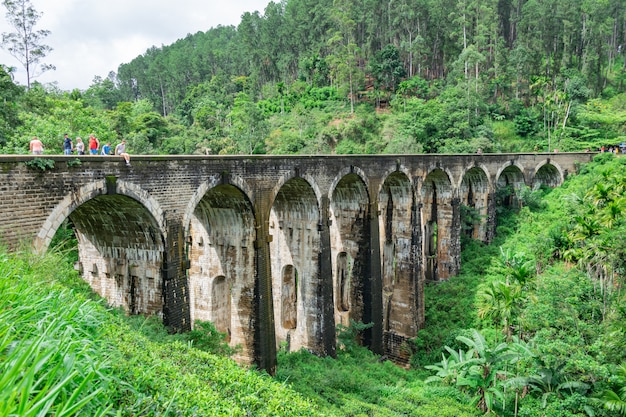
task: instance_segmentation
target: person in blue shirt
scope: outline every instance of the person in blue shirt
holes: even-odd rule
[[[73,144],[71,138],[70,139],[67,133],[64,134],[64,138],[63,147],[64,155],[69,155],[72,153],[73,149]]]
[[[110,143],[106,143],[102,148],[101,153],[103,155],[110,155],[111,151],[111,148]]]

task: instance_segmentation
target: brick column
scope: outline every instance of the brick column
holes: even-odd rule
[[[322,197],[320,219],[318,226],[320,233],[320,249],[318,257],[319,262],[318,271],[319,276],[318,283],[318,294],[317,303],[320,314],[321,328],[321,345],[324,355],[336,357],[336,342],[333,295],[333,280],[329,220],[329,200],[327,196]]]
[[[369,274],[366,273],[364,284],[364,302],[365,306],[363,319],[364,323],[373,323],[373,327],[365,331],[365,342],[374,353],[381,355],[384,353],[383,342],[383,314],[381,257],[378,203],[377,199],[369,205],[366,228],[368,232],[370,249],[369,258]]]
[[[276,354],[276,344],[274,314],[273,310],[271,265],[269,244],[272,238],[269,232],[269,210],[264,202],[269,201],[269,196],[261,192],[255,207],[255,223],[256,233],[255,248],[256,266],[255,289],[255,355],[255,361],[260,369],[264,370],[271,375],[275,374],[277,361]]]
[[[162,270],[163,290],[163,321],[165,326],[169,327],[171,331],[179,332],[191,330],[189,301],[187,275],[187,267],[188,263],[186,262],[183,229],[179,222],[173,222],[174,224],[169,227],[168,235],[169,237],[165,243],[166,247],[164,255]]]

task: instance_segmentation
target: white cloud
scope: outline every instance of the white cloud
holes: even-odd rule
[[[106,77],[110,71],[116,71],[119,65],[128,62],[153,46],[169,45],[191,33],[208,30],[219,25],[238,25],[244,12],[263,11],[270,0],[107,0],[31,0],[33,7],[43,15],[35,28],[50,30],[51,34],[43,41],[54,50],[41,61],[56,66],[56,71],[48,71],[35,79],[43,83],[57,82],[58,87],[64,90],[87,89],[95,76]],[[0,49],[0,63],[17,68],[15,79],[20,84],[26,84],[25,72],[18,61],[5,51]],[[15,31],[4,17],[6,10],[0,6],[0,33]]]

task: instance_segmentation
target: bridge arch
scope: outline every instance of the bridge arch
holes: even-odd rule
[[[509,165],[500,168],[497,173],[495,182],[497,194],[501,195],[502,200],[501,203],[506,206],[512,206],[518,203],[517,202],[515,192],[521,188],[526,184],[523,167],[518,164],[511,161]]]
[[[538,164],[535,168],[532,178],[532,184],[533,188],[537,186],[544,185],[553,188],[561,185],[564,181],[565,175],[561,167],[549,159],[546,159]]]
[[[200,201],[210,189],[215,187],[220,184],[231,184],[240,190],[246,197],[249,201],[254,201],[252,189],[248,183],[242,178],[236,175],[230,174],[217,174],[217,173],[208,177],[208,179],[200,184],[188,202],[182,219],[185,236],[188,236],[189,229],[191,218]]]
[[[273,206],[279,193],[282,191],[285,184],[295,179],[300,179],[306,182],[313,192],[315,196],[317,206],[321,205],[322,198],[324,194],[320,189],[314,177],[308,174],[301,174],[298,170],[294,170],[285,175],[281,176],[276,182],[276,185],[272,189],[270,196],[270,205]]]
[[[524,173],[524,167],[520,165],[517,161],[510,161],[510,163],[505,166],[500,167],[497,172],[496,175],[495,183],[497,187],[501,187],[509,185],[519,188],[526,183]]]
[[[458,272],[459,231],[460,227],[459,199],[454,197],[454,192],[450,174],[445,170],[436,167],[426,176],[420,189],[420,194],[422,205],[422,218],[424,265],[425,280],[435,280],[446,279]]]
[[[78,268],[84,280],[89,283],[93,290],[108,300],[110,305],[123,308],[131,314],[151,314],[162,315],[164,302],[162,269],[165,256],[165,246],[166,230],[163,212],[158,204],[145,190],[133,183],[115,179],[110,179],[89,184],[67,196],[57,205],[46,222],[48,226],[58,228],[67,217],[72,223],[78,243]],[[40,251],[50,243],[40,239]],[[46,234],[53,234],[51,228]],[[51,216],[58,216],[54,221]]]
[[[336,177],[332,184],[329,209],[330,227],[331,263],[333,278],[333,290],[335,322],[349,327],[350,319],[360,322],[365,322],[364,312],[371,310],[371,299],[364,293],[369,270],[370,252],[370,217],[369,213],[370,199],[367,184],[362,171],[353,167],[341,171],[340,176]]]
[[[249,363],[255,359],[254,328],[256,321],[254,303],[256,269],[254,244],[255,238],[255,219],[253,206],[246,194],[239,188],[229,182],[220,180],[204,184],[214,184],[208,188],[198,203],[189,220],[187,239],[187,254],[189,261],[188,278],[190,305],[190,315],[193,323],[199,320],[213,322],[217,330],[226,334],[228,342],[233,346],[241,346],[236,359]]]
[[[118,193],[126,195],[142,203],[157,223],[158,228],[164,239],[167,237],[167,230],[165,224],[165,217],[159,203],[146,191],[139,186],[132,183],[121,180],[117,180],[107,186],[106,180],[99,180],[82,186],[78,190],[67,195],[60,201],[50,213],[44,222],[33,242],[33,248],[38,253],[42,253],[46,251],[59,227],[70,215],[76,208],[88,201],[98,196],[107,194],[110,187],[113,187],[110,193]]]
[[[458,196],[461,206],[461,232],[474,239],[487,240],[487,225],[489,194],[492,188],[489,179],[488,170],[483,166],[474,166],[465,172],[458,187]],[[463,207],[467,207],[467,213],[463,213]],[[480,218],[473,218],[476,214]]]
[[[284,182],[275,195],[270,211],[269,219],[271,266],[272,289],[274,317],[279,318],[275,323],[276,345],[286,341],[289,350],[298,350],[304,347],[322,353],[324,350],[322,338],[322,321],[317,299],[322,286],[319,267],[321,238],[320,231],[321,220],[320,215],[319,196],[311,182],[300,176],[293,176]]]

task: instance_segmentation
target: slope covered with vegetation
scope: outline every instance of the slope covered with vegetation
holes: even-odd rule
[[[626,269],[626,200],[624,196],[626,159],[603,153],[558,189],[519,193],[520,209],[517,215],[500,215],[497,241],[487,248],[474,242],[464,247],[462,274],[443,284],[427,288],[427,327],[417,338],[417,352],[413,359],[416,367],[425,366],[435,374],[431,382],[453,386],[470,395],[481,410],[499,415],[539,416],[610,415],[626,415],[626,381],[624,371],[626,360],[626,302],[623,289]]]
[[[591,0],[585,2],[520,0],[438,1],[414,0],[385,1],[379,0],[291,0],[269,3],[263,12],[244,13],[238,26],[212,28],[158,48],[153,47],[104,78],[97,77],[86,91],[61,92],[53,86],[34,86],[28,91],[11,83],[9,62],[0,73],[0,150],[5,153],[24,152],[31,136],[38,135],[50,153],[60,153],[63,132],[73,137],[95,133],[103,143],[126,139],[132,153],[213,153],[375,153],[468,152],[582,150],[620,144],[624,139],[624,71],[626,67],[626,6],[623,2]]]

